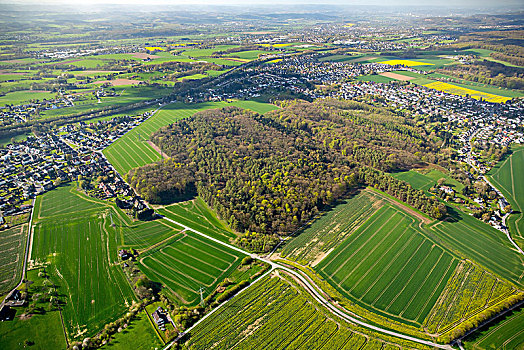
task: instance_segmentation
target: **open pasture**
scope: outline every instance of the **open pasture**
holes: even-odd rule
[[[365,223],[332,252],[317,266],[316,270],[335,286],[339,291],[364,307],[372,309],[376,312],[415,326],[420,326],[444,288],[458,261],[449,253],[424,236],[415,226],[415,220],[401,211],[386,204]]]
[[[160,155],[147,142],[150,135],[158,130],[162,127],[172,123],[180,119],[188,117],[199,111],[207,109],[223,107],[229,105],[233,105],[253,110],[260,113],[264,113],[277,107],[272,105],[251,101],[236,101],[231,103],[223,102],[212,102],[193,104],[174,103],[164,107],[154,115],[144,122],[127,133],[103,151],[104,154],[111,163],[120,174],[125,174],[133,168],[145,165],[160,160]]]
[[[511,98],[488,93],[475,90],[448,83],[440,82],[431,82],[433,83],[424,84],[423,86],[440,91],[456,95],[463,96],[469,96],[472,98],[479,100],[485,100],[489,102],[501,103],[511,99]]]
[[[194,328],[188,336],[187,349],[194,349],[316,349],[382,349],[386,350],[399,349],[394,344],[396,338],[386,337],[387,341],[381,340],[374,334],[353,331],[351,325],[336,317],[323,308],[315,304],[301,287],[293,285],[282,277],[274,276],[266,278],[239,295],[231,303],[231,307],[225,306]],[[419,348],[416,344],[410,343],[409,348]]]
[[[111,225],[109,214],[114,208],[110,206],[78,196],[74,196],[72,188],[64,186],[43,195],[39,206],[35,208],[35,218],[45,218],[37,220],[34,225],[34,240],[30,259],[36,263],[48,263],[47,270],[54,282],[58,285],[60,293],[66,295],[67,302],[63,309],[64,322],[68,333],[73,338],[83,332],[83,336],[95,334],[105,323],[112,321],[125,311],[135,297],[117,262],[117,247],[120,241],[117,232]],[[69,210],[60,210],[61,215],[46,216],[42,213],[51,213],[61,197],[68,198]],[[113,216],[114,221],[119,221],[118,216]]]
[[[199,287],[205,288],[205,296],[209,294],[216,288],[217,284],[233,271],[240,263],[243,255],[188,231],[184,231],[169,243],[150,251],[140,258],[140,268],[151,280],[162,282],[172,294],[184,304],[197,304],[200,300]]]
[[[308,225],[298,233],[296,237],[287,242],[281,253],[282,257],[293,260],[303,264],[307,264],[316,265],[340,243],[353,232],[377,209],[381,206],[381,202],[377,201],[368,190],[365,190],[351,198],[344,201],[328,211]]]
[[[0,231],[0,296],[7,292],[19,282],[21,277],[23,260],[24,256],[27,233],[27,225],[20,225]]]
[[[429,190],[437,182],[432,179],[420,173],[413,170],[405,172],[393,173],[392,176],[398,179],[406,182],[410,184],[413,188],[425,190]]]
[[[216,218],[214,214],[207,205],[201,198],[197,198],[193,200],[179,203],[164,207],[159,208],[157,212],[173,220],[216,239],[226,242],[229,242],[230,239],[234,239],[236,236],[226,224]]]
[[[504,195],[511,205],[515,213],[508,218],[507,223],[511,234],[515,241],[522,247],[524,247],[524,183],[522,180],[522,175],[524,172],[524,148],[516,148],[511,155],[502,161],[489,172],[488,176],[493,183]]]

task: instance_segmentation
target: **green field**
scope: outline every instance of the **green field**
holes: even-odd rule
[[[443,334],[451,330],[465,320],[477,314],[485,309],[498,303],[514,293],[517,290],[506,282],[479,268],[471,263],[463,261],[458,267],[452,277],[449,281],[444,292],[435,305],[424,323],[425,328],[431,333],[436,333]]]
[[[395,338],[385,337],[385,341],[361,330],[357,332],[353,331],[353,326],[338,318],[314,302],[302,288],[279,277],[267,277],[236,297],[227,305],[195,327],[188,336],[188,340],[185,344],[188,349],[301,349],[363,349],[370,350],[375,349],[390,350],[400,348],[395,343]],[[408,343],[409,348],[425,348],[416,344]]]
[[[500,321],[482,328],[465,339],[464,344],[467,349],[478,350],[499,350],[522,349],[524,348],[524,310],[520,308],[503,317]]]
[[[126,350],[130,349],[143,350],[152,350],[161,348],[163,344],[154,330],[145,312],[141,312],[137,316],[129,325],[129,326],[120,333],[116,333],[111,341],[106,345],[100,348],[106,350]]]
[[[426,191],[436,184],[436,181],[414,170],[412,170],[405,172],[393,173],[392,176],[398,179],[408,183],[414,188],[421,189]]]
[[[37,350],[60,349],[66,349],[66,344],[58,310],[41,315],[37,314],[26,320],[22,320],[17,317],[12,321],[0,322],[0,330],[1,348],[6,349],[22,349],[27,348],[22,344],[26,340],[31,341],[35,344],[28,348]]]
[[[27,226],[29,225],[24,224],[0,231],[0,295],[4,294],[12,288],[16,287],[17,283],[20,282],[27,234]]]
[[[253,110],[262,113],[278,108],[273,105],[251,101],[236,101],[231,103],[223,102],[213,102],[194,104],[173,103],[164,107],[153,116],[127,133],[107,148],[103,152],[106,157],[120,174],[125,174],[133,168],[145,165],[160,160],[160,156],[146,141],[150,135],[158,130],[162,127],[172,123],[180,119],[188,117],[199,111],[212,108],[217,108],[232,105]]]
[[[386,203],[366,222],[314,268],[343,294],[360,305],[377,313],[419,328],[444,288],[447,281],[456,267],[458,260],[441,247],[422,234],[413,218]]]
[[[27,102],[33,99],[36,100],[51,99],[55,97],[56,93],[49,92],[33,91],[28,90],[26,91],[22,91],[10,92],[0,97],[0,107],[9,104],[17,105],[22,103]]]
[[[524,249],[524,181],[522,181],[522,175],[524,172],[524,148],[516,148],[511,155],[501,162],[489,172],[488,177],[493,183],[504,195],[510,203],[512,208],[516,212],[508,217],[507,224],[513,238],[520,247]]]
[[[120,237],[124,247],[140,249],[147,248],[160,242],[172,236],[181,230],[173,224],[162,220],[154,220],[156,221],[139,222],[135,222],[127,224],[118,225],[116,230],[120,232]]]
[[[119,236],[110,223],[109,213],[116,213],[114,207],[75,194],[76,190],[70,186],[64,186],[38,197],[35,206],[36,213],[34,227],[34,239],[31,260],[37,263],[48,263],[48,272],[55,283],[60,286],[60,292],[66,295],[67,302],[63,310],[65,326],[70,337],[92,335],[105,324],[115,319],[123,313],[135,298],[117,262],[117,247],[119,243]],[[113,214],[113,219],[119,223],[118,217]]]
[[[194,199],[196,200],[179,203],[164,207],[160,207],[157,211],[158,213],[206,235],[225,242],[228,242],[232,239],[236,238],[236,236],[227,225],[227,224],[218,219],[213,212],[201,198]]]
[[[327,253],[333,249],[344,239],[360,226],[376,209],[377,204],[372,193],[366,190],[351,198],[344,201],[328,211],[301,230],[294,238],[287,242],[281,252],[281,256],[298,262],[302,264],[310,264],[314,265],[320,261]]]
[[[440,221],[437,223],[429,226],[428,233],[437,241],[442,243],[461,257],[475,261],[485,268],[503,278],[515,284],[517,287],[522,288],[524,275],[522,273],[524,266],[524,256],[517,252],[504,233],[499,231],[487,224],[469,215],[456,211],[451,211],[452,220]]]
[[[379,83],[388,83],[392,81],[396,81],[396,79],[391,78],[379,75],[374,74],[374,75],[359,76],[357,79],[357,80],[362,81],[371,81]]]
[[[213,291],[219,282],[229,275],[240,263],[243,255],[225,247],[221,247],[207,239],[186,230],[168,243],[141,255],[139,267],[152,281],[161,281],[173,295],[183,304],[197,304],[200,300],[199,287],[205,288],[204,297]]]

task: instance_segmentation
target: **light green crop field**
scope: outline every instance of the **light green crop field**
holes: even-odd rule
[[[503,317],[502,320],[482,328],[465,339],[464,344],[467,349],[477,350],[524,349],[524,310],[521,308]]]
[[[357,77],[357,80],[362,81],[371,81],[379,83],[388,83],[392,81],[396,81],[396,79],[391,78],[379,75],[373,74],[375,75],[369,75],[361,76]]]
[[[131,248],[142,249],[152,246],[178,233],[182,229],[171,223],[159,220],[153,221],[137,222],[126,224],[117,225],[117,231],[119,231],[123,246]]]
[[[0,231],[0,295],[7,293],[12,288],[16,287],[17,283],[20,281],[24,256],[27,233],[27,224],[24,224]]]
[[[0,97],[0,106],[4,106],[7,104],[11,104],[15,105],[30,101],[30,100],[34,99],[36,100],[51,99],[55,97],[56,93],[48,92],[25,90],[27,91],[22,91],[10,92]]]
[[[181,303],[193,305],[200,301],[199,287],[205,288],[204,296],[208,295],[216,288],[217,284],[230,274],[240,263],[244,255],[228,248],[220,246],[213,242],[190,231],[184,231],[168,243],[141,255],[139,262],[140,269],[153,281],[161,281],[167,288]]]
[[[158,130],[162,127],[172,123],[180,119],[188,117],[199,111],[212,108],[217,108],[232,105],[253,110],[260,113],[264,113],[277,108],[276,106],[254,101],[235,101],[230,103],[224,102],[211,102],[195,104],[191,104],[175,103],[165,106],[153,116],[127,133],[103,151],[104,154],[111,163],[120,174],[125,174],[133,168],[145,165],[160,160],[160,156],[147,142],[150,135]]]
[[[126,350],[130,349],[141,350],[153,350],[161,348],[163,344],[153,329],[144,311],[138,314],[136,319],[132,320],[128,327],[121,332],[115,334],[107,345],[101,347],[101,349],[108,350]]]
[[[315,303],[303,289],[281,277],[267,277],[237,296],[230,302],[231,306],[227,305],[216,312],[213,317],[209,317],[199,324],[191,331],[185,344],[188,350],[213,348],[222,349],[236,348],[241,349],[364,349],[368,350],[375,349],[391,350],[400,348],[395,345],[395,338],[381,336],[384,340],[369,332],[356,332],[352,330],[353,326],[345,322]],[[408,343],[408,348],[425,348],[413,343]]]
[[[111,225],[109,213],[117,214],[114,207],[78,194],[72,186],[63,186],[37,198],[34,228],[34,241],[30,259],[35,262],[48,264],[48,272],[59,287],[60,293],[66,295],[66,304],[63,309],[64,323],[70,338],[93,335],[104,325],[120,316],[134,300],[134,295],[118,264],[117,249],[120,237]],[[119,223],[119,215],[113,215],[113,219]],[[53,213],[56,207],[59,213]]]
[[[386,204],[382,207],[340,245],[314,268],[343,294],[360,305],[383,315],[419,328],[443,290],[447,281],[452,274],[458,262],[456,258],[422,234],[416,225],[416,220],[398,209]]]
[[[226,242],[228,242],[232,239],[236,238],[236,236],[227,225],[216,217],[213,212],[201,198],[194,199],[196,200],[179,203],[164,207],[160,207],[156,212],[197,231],[219,240]]]
[[[489,172],[488,177],[493,183],[504,195],[509,202],[516,213],[510,215],[507,222],[510,232],[513,238],[520,247],[524,249],[524,181],[522,181],[522,174],[524,174],[524,148],[520,147],[515,149],[511,155],[501,162]]]
[[[451,219],[447,221],[440,221],[429,226],[427,231],[436,241],[440,242],[460,256],[474,261],[478,263],[483,267],[503,278],[513,283],[519,288],[523,288],[524,284],[522,271],[524,270],[524,258],[507,239],[506,235],[487,224],[471,216],[458,211],[451,210]]]
[[[400,180],[404,181],[408,183],[413,187],[417,189],[428,190],[437,182],[432,179],[426,176],[415,171],[411,170],[406,172],[393,173],[392,176]]]
[[[368,190],[365,190],[351,198],[344,201],[328,211],[301,230],[294,238],[287,242],[281,252],[281,256],[291,260],[294,260],[302,264],[310,264],[314,265],[320,261],[324,256],[359,227],[380,205]]]

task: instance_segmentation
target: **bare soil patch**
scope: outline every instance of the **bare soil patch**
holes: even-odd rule
[[[169,158],[167,154],[166,154],[156,145],[151,141],[149,139],[147,142],[154,150],[158,152],[161,156],[162,157],[166,159]]]
[[[402,81],[408,81],[416,78],[408,76],[406,76],[401,74],[390,72],[382,72],[384,73],[380,73],[379,75],[390,78]]]
[[[152,59],[159,58],[162,56],[148,54],[146,53],[134,53],[130,55],[136,58],[143,59]]]
[[[113,80],[107,80],[94,82],[94,84],[102,84],[109,83],[113,86],[130,85],[138,84],[142,82],[143,81],[128,79],[117,79]]]

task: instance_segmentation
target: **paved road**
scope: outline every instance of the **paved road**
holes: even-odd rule
[[[204,234],[178,222],[167,217],[161,216],[166,220],[171,222],[212,241],[239,252],[261,260],[271,265],[271,269],[255,282],[240,292],[247,289],[269,273],[276,269],[282,270],[296,278],[305,286],[307,291],[320,303],[334,314],[350,322],[381,333],[422,344],[442,349],[454,349],[449,345],[445,345],[434,343],[429,341],[406,335],[372,325],[355,318],[341,310],[324,298],[318,290],[320,288],[312,283],[298,272],[274,262],[260,257],[256,254],[252,254],[239,248]],[[164,350],[171,348],[175,342],[182,338],[185,334],[189,332],[197,325],[216,311],[217,308],[187,330],[179,335],[176,339],[167,345]],[[220,305],[220,307],[226,304],[232,298]]]

